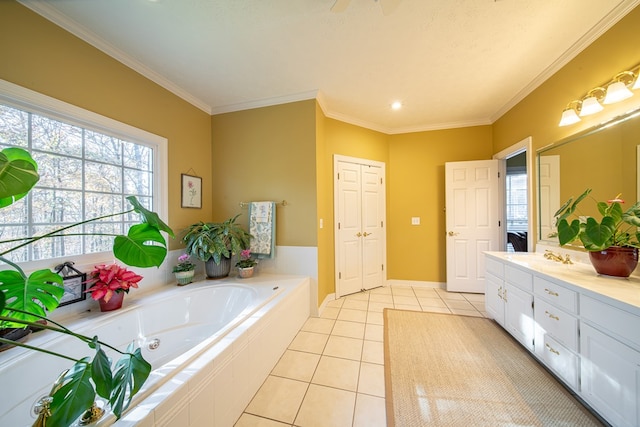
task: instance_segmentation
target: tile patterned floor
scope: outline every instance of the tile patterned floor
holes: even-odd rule
[[[442,289],[404,286],[393,286],[380,288],[348,296],[328,303],[321,316],[308,319],[243,413],[234,427],[282,427],[286,426],[307,427],[369,427],[386,426],[385,409],[383,338],[383,309],[387,307],[411,310],[485,316],[484,294],[449,293]]]

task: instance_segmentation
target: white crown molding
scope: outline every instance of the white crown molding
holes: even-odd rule
[[[268,98],[264,99],[216,107],[211,110],[211,114],[214,115],[251,109],[271,106],[306,100],[317,98],[318,90],[308,91],[294,94]]]
[[[44,2],[33,0],[16,0],[21,4],[55,24],[110,56],[152,81],[198,108],[211,115],[211,107],[206,103],[191,94],[166,78],[105,41],[92,32],[85,28],[75,21],[59,13],[55,8]]]
[[[588,32],[582,37],[561,56],[544,70],[532,81],[519,92],[490,118],[492,124],[496,121],[558,71],[574,58],[625,16],[633,9],[640,4],[640,0],[623,0],[620,4],[604,17]]]

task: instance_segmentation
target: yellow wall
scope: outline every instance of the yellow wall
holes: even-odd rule
[[[446,281],[445,266],[445,195],[444,166],[446,162],[490,159],[492,155],[491,126],[486,126],[395,135],[391,136],[389,147],[388,196],[388,229],[387,238],[388,278],[393,279],[442,282]],[[418,226],[411,225],[411,217],[420,217],[422,223]]]
[[[213,116],[211,120],[213,154],[211,168],[214,185],[212,191],[214,220],[222,220],[240,213],[239,223],[248,227],[248,210],[239,206],[240,202],[260,200],[286,201],[286,206],[278,206],[276,217],[276,243],[280,246],[317,246],[316,221],[317,210],[316,201],[316,152],[315,99],[298,102],[223,114]]]
[[[181,209],[180,204],[180,174],[192,169],[203,177],[203,194],[211,194],[211,181],[210,166],[211,150],[210,115],[191,105],[105,54],[17,3],[12,1],[0,1],[0,78],[10,82],[164,137],[168,139],[169,171],[168,175],[169,195],[169,225],[176,231],[197,220],[211,217],[212,198],[204,197],[202,209]],[[169,243],[172,248],[178,248],[178,239]]]

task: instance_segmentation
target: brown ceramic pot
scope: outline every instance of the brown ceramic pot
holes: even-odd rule
[[[589,252],[590,261],[598,274],[617,277],[628,277],[635,269],[638,263],[638,249],[631,247],[619,247],[613,246],[601,251]]]

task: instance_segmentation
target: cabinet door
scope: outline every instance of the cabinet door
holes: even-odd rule
[[[485,308],[488,315],[501,325],[504,326],[504,302],[502,298],[503,289],[503,280],[487,272],[486,275],[485,288]]]
[[[529,350],[533,351],[534,338],[533,297],[532,295],[508,283],[505,283],[505,292],[503,295],[505,302],[505,329],[519,341]]]
[[[640,426],[640,353],[584,323],[581,327],[580,343],[581,349],[581,396],[599,413],[613,425],[618,426]]]

